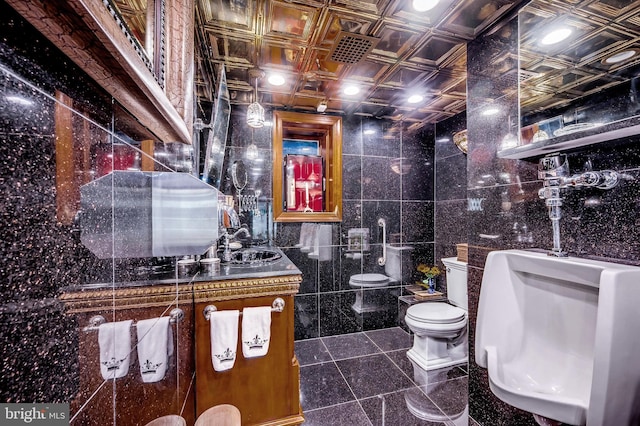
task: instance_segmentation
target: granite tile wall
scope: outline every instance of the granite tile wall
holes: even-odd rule
[[[400,281],[381,289],[363,289],[350,286],[348,281],[352,275],[364,273],[385,273],[384,267],[378,265],[377,260],[382,254],[382,232],[378,224],[379,217],[386,220],[387,241],[407,247],[402,253],[404,271],[409,281],[416,278],[416,264],[433,262],[434,244],[434,189],[433,184],[434,138],[433,125],[412,134],[389,133],[390,122],[383,120],[370,120],[356,116],[343,118],[343,222],[324,224],[323,231],[331,234],[327,260],[315,259],[299,247],[302,223],[275,223],[269,215],[271,198],[271,140],[270,129],[251,132],[245,124],[243,111],[238,110],[232,115],[226,154],[228,164],[241,157],[255,178],[247,185],[247,190],[261,194],[261,202],[266,214],[257,218],[250,213],[240,217],[248,225],[267,229],[267,239],[282,249],[303,273],[303,282],[296,298],[295,339],[305,339],[395,326],[398,322],[399,297],[403,291]],[[369,229],[370,250],[348,254],[348,231],[355,228]],[[252,139],[261,154],[255,161],[246,158],[246,148]],[[376,306],[371,310],[354,308],[356,297],[368,306]],[[365,134],[364,130],[374,130],[372,134]]]
[[[526,248],[552,248],[551,226],[544,203],[537,194],[543,183],[537,179],[537,159],[523,160],[498,159],[497,153],[504,138],[514,131],[512,123],[517,123],[518,111],[517,84],[517,18],[492,33],[478,38],[468,45],[468,83],[467,117],[469,144],[467,196],[469,200],[469,231],[468,238],[470,246],[468,287],[469,297],[469,340],[470,344],[469,387],[470,416],[481,425],[536,425],[531,415],[501,402],[490,391],[485,370],[475,365],[474,352],[475,321],[484,264],[488,252],[495,249]],[[564,201],[561,225],[561,239],[563,247],[573,256],[596,258],[622,263],[640,264],[637,240],[640,233],[637,219],[640,206],[640,165],[638,136],[581,148],[567,153],[572,173],[610,168],[624,173],[626,179],[614,189],[608,191],[594,190],[578,190],[568,193]],[[488,106],[497,107],[498,113],[494,115],[483,114]]]
[[[4,195],[0,208],[0,259],[0,360],[3,370],[0,380],[0,400],[4,402],[71,403],[73,416],[80,408],[97,411],[106,425],[118,418],[113,401],[134,401],[118,382],[103,381],[100,376],[98,359],[83,359],[78,348],[90,340],[95,345],[98,333],[84,333],[75,316],[67,313],[59,298],[64,289],[99,282],[107,295],[121,271],[130,269],[131,265],[109,259],[99,259],[81,244],[74,214],[78,209],[78,186],[109,171],[114,157],[128,158],[137,151],[123,142],[116,153],[113,142],[130,134],[116,115],[112,98],[7,5],[0,1],[0,113],[0,186]],[[162,384],[155,388],[156,396],[167,395],[179,410],[183,405],[177,401],[187,389],[177,392],[177,385],[167,391]],[[82,375],[98,380],[103,406],[93,406],[97,389],[82,388]],[[61,185],[59,171],[72,169],[71,164],[91,164],[91,168],[75,168],[68,187]],[[72,135],[73,147],[66,158],[60,149],[64,133]],[[142,417],[166,409],[161,403],[139,415],[141,424],[152,419]],[[61,92],[72,100],[63,106]],[[106,314],[107,320],[115,318],[115,311]],[[64,197],[66,191],[75,195]]]
[[[466,176],[467,164],[467,154],[462,152],[453,142],[453,134],[466,129],[466,114],[464,112],[436,124],[435,129],[435,223],[435,260],[457,256],[456,244],[467,243],[467,180]],[[446,290],[446,283],[443,276],[438,280],[442,290]]]
[[[0,24],[0,124],[1,150],[0,185],[4,195],[0,208],[3,224],[0,228],[1,255],[0,318],[0,358],[4,367],[0,380],[0,399],[5,402],[66,402],[77,392],[78,362],[76,351],[77,337],[73,332],[76,325],[64,316],[63,307],[56,298],[62,286],[76,283],[85,265],[86,253],[74,238],[70,227],[61,225],[56,218],[57,211],[55,182],[56,164],[54,125],[55,100],[52,96],[57,89],[81,101],[80,105],[95,105],[93,119],[104,124],[109,117],[110,99],[90,82],[82,78],[82,73],[60,55],[54,47],[34,34],[33,29],[18,16],[3,2],[0,9],[3,18]]]

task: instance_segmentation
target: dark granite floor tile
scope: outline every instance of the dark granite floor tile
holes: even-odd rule
[[[383,354],[377,354],[368,356],[337,361],[336,363],[354,393],[358,399],[380,394],[392,392],[404,389],[413,386],[411,380]]]
[[[303,410],[311,410],[338,404],[354,400],[354,396],[340,372],[332,361],[303,367],[300,370],[300,399]]]
[[[343,292],[320,293],[319,298],[319,326],[320,336],[331,336],[358,332],[362,331],[362,318],[355,313],[352,307],[356,298],[356,291],[345,291]]]
[[[450,380],[429,384],[421,388],[426,394],[451,420],[455,420],[464,415],[468,415],[468,379],[466,376]]]
[[[468,426],[480,426],[478,422],[476,422],[473,418],[469,417]]]
[[[412,345],[412,336],[408,333],[399,327],[393,327],[384,329],[364,332],[379,348],[386,352],[401,349],[409,349]]]
[[[402,349],[395,351],[387,352],[386,354],[398,368],[399,368],[412,380],[414,380],[414,372],[412,363],[406,355],[407,349]]]
[[[433,370],[426,371],[414,365],[414,364],[406,355],[407,350],[402,350],[385,353],[413,382],[420,386],[424,386],[461,377],[465,377],[467,375],[465,371],[457,366],[449,367]]]
[[[358,403],[354,401],[342,404],[306,412],[304,426],[333,426],[338,425],[361,426],[369,426],[371,423]]]
[[[324,362],[331,361],[331,357],[327,349],[320,339],[311,339],[309,340],[295,341],[295,354],[301,367],[304,366]]]
[[[350,358],[377,353],[380,351],[372,341],[363,333],[352,334],[326,337],[322,338],[322,342],[325,344],[331,355],[336,360]]]
[[[425,396],[423,392],[417,387],[360,400],[362,406],[373,425],[432,426],[444,424],[441,422],[448,419],[435,404]]]
[[[294,299],[294,336],[296,340],[309,339],[319,337],[319,316],[318,312],[319,296],[316,294],[308,294],[306,295],[296,295]]]

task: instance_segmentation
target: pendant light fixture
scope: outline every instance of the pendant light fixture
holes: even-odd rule
[[[258,99],[258,78],[262,75],[262,71],[258,69],[254,69],[249,72],[249,77],[255,77],[255,97],[254,102],[249,105],[247,112],[247,123],[250,127],[255,128],[262,128],[265,123],[265,111],[263,107],[259,104]]]

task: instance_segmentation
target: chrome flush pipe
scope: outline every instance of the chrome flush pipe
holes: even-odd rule
[[[562,197],[560,191],[563,179],[569,175],[569,169],[567,160],[565,155],[555,155],[553,156],[543,157],[539,162],[538,173],[538,177],[543,180],[543,188],[539,190],[539,197],[545,200],[545,204],[548,209],[548,213],[552,223],[553,239],[553,247],[549,255],[560,257],[566,257],[567,253],[562,250],[560,239],[560,220],[562,216],[561,205],[562,207]]]
[[[612,170],[590,171],[578,174],[570,175],[567,157],[563,154],[552,154],[539,160],[538,171],[538,178],[543,180],[543,186],[538,193],[540,198],[544,199],[552,223],[553,241],[553,249],[547,254],[559,257],[566,257],[567,253],[562,250],[560,239],[560,220],[562,216],[561,208],[563,200],[562,191],[569,188],[579,189],[586,187],[594,187],[605,190],[614,188],[619,182],[621,175],[617,172]]]

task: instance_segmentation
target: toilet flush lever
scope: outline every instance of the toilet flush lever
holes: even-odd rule
[[[378,226],[383,228],[382,229],[382,239],[383,237],[382,246],[382,257],[378,257],[378,264],[383,267],[386,263],[386,222],[384,218],[379,218],[378,221]]]

